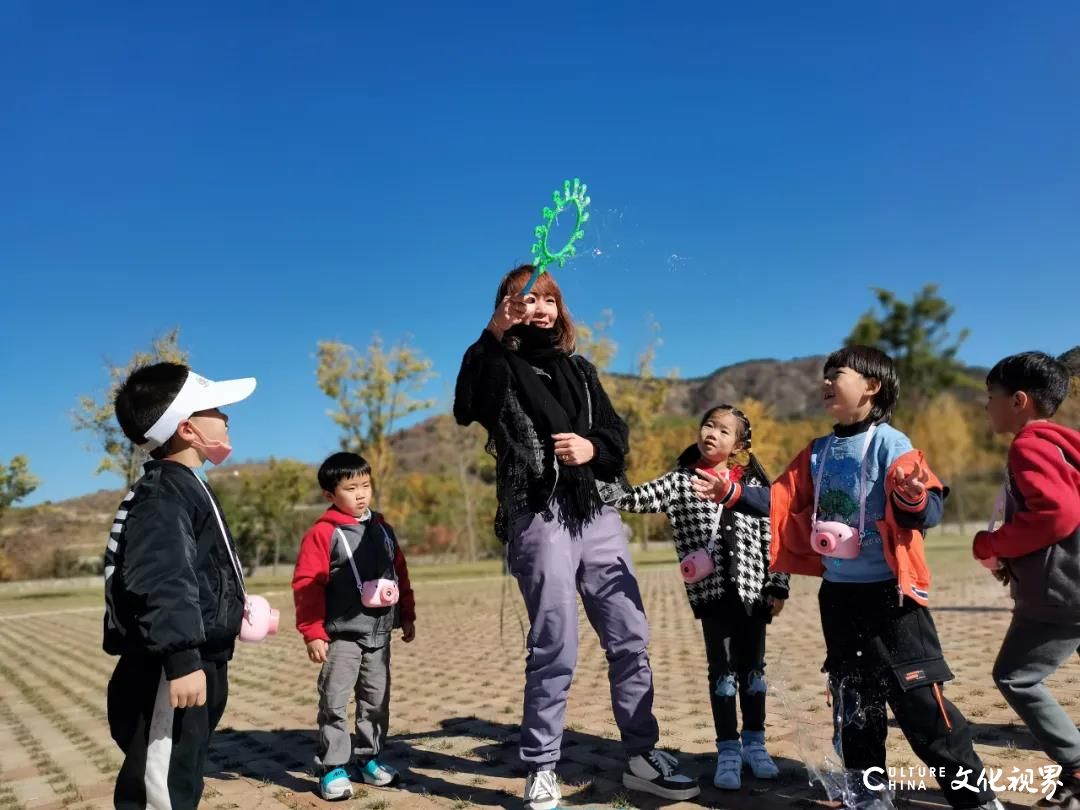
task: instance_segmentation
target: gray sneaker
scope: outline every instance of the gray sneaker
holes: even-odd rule
[[[648,793],[667,799],[681,801],[688,800],[700,795],[700,788],[694,779],[678,771],[678,761],[673,755],[655,749],[647,753],[630,758],[623,776],[623,784],[627,789]]]

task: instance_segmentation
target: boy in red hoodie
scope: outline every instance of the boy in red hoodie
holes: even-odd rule
[[[1080,810],[1080,731],[1046,686],[1044,681],[1080,649],[1080,432],[1049,421],[1069,392],[1069,372],[1062,363],[1041,352],[1028,352],[1004,358],[987,375],[988,419],[994,432],[1015,434],[1008,452],[1005,521],[998,530],[977,533],[972,549],[978,560],[999,562],[998,578],[1010,585],[1015,611],[992,672],[998,688],[1048,754],[1062,769],[1061,786],[1044,805]]]
[[[358,781],[383,788],[397,782],[398,773],[377,759],[386,739],[389,718],[390,658],[391,629],[401,626],[405,643],[415,638],[415,608],[405,560],[392,529],[380,513],[369,510],[373,487],[370,465],[356,453],[340,452],[325,459],[317,474],[324,496],[332,504],[302,539],[292,583],[298,628],[304,638],[310,660],[323,665],[318,679],[319,703],[319,748],[314,765],[320,777],[319,793],[326,800],[346,799],[352,796],[351,780],[346,768],[355,756]],[[347,727],[347,705],[354,694],[357,700],[355,731],[352,741]]]

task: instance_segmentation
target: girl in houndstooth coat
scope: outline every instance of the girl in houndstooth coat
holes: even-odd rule
[[[682,565],[687,594],[694,616],[701,620],[708,663],[710,700],[717,737],[718,759],[713,783],[721,789],[740,789],[744,764],[759,778],[776,778],[778,771],[764,745],[765,699],[764,661],[766,625],[779,614],[789,593],[787,574],[769,574],[769,483],[765,472],[751,451],[751,425],[745,414],[731,405],[719,405],[704,413],[696,443],[681,454],[674,470],[634,489],[614,504],[621,510],[638,513],[665,513],[671,523],[675,548]],[[733,456],[745,452],[750,456],[745,466],[734,463]],[[742,734],[737,730],[736,695],[742,712]],[[712,570],[701,577],[703,556],[712,561]],[[696,574],[688,571],[696,561]]]

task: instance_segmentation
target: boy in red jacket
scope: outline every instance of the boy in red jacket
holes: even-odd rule
[[[298,629],[304,638],[310,660],[323,665],[319,677],[319,750],[314,764],[320,776],[320,793],[326,801],[352,797],[351,780],[346,768],[355,755],[359,781],[382,788],[397,783],[398,772],[377,759],[386,739],[389,718],[390,632],[401,626],[405,643],[415,638],[415,608],[405,560],[392,529],[381,514],[369,510],[373,489],[370,465],[357,453],[339,452],[324,460],[317,477],[330,506],[303,538],[292,580]],[[357,701],[355,731],[352,742],[347,727],[348,698],[355,694]]]
[[[972,548],[977,559],[1000,565],[995,575],[1010,586],[1014,602],[1013,617],[994,666],[993,676],[1000,691],[1053,761],[1062,766],[1061,785],[1046,805],[1080,810],[1080,730],[1046,687],[1045,680],[1080,649],[1080,433],[1049,421],[1069,392],[1069,372],[1062,363],[1040,352],[1027,352],[1002,359],[987,375],[989,421],[994,432],[1015,434],[1008,452],[1004,524],[995,531],[978,532]]]

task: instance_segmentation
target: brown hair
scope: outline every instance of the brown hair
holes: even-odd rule
[[[560,288],[550,273],[544,272],[539,277],[528,294],[540,297],[552,296],[555,300],[558,311],[556,322],[552,328],[556,336],[556,342],[559,348],[569,354],[573,352],[576,344],[575,331],[571,315],[564,302]],[[521,265],[507,273],[501,281],[495,300],[495,306],[498,307],[505,296],[518,294],[525,286],[536,268],[530,264]]]

